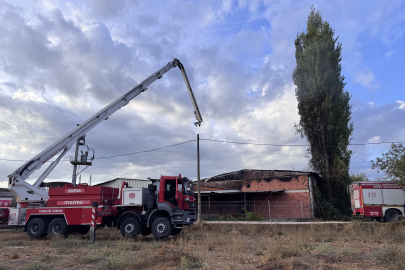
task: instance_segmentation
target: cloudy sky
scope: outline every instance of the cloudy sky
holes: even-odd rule
[[[353,143],[405,141],[405,98],[403,87],[405,80],[403,64],[405,57],[405,3],[401,1],[332,1],[260,1],[256,0],[190,1],[116,1],[98,0],[76,1],[15,1],[0,0],[0,171],[4,181],[0,181],[0,187],[6,187],[7,176],[27,161],[118,97],[159,69],[174,58],[178,58],[185,66],[204,121],[199,129],[194,126],[193,109],[179,69],[173,69],[128,105],[88,133],[86,143],[95,150],[97,158],[149,150],[196,139],[197,132],[204,139],[273,144],[307,144],[294,130],[294,126],[299,120],[292,76],[296,64],[294,56],[294,40],[299,32],[305,30],[307,18],[312,4],[321,11],[323,18],[330,23],[343,46],[342,72],[346,79],[346,90],[351,93],[352,115],[354,126]],[[94,183],[121,177],[142,179],[181,174],[196,180],[196,141],[147,153],[95,160],[93,166],[82,172],[82,181],[87,182],[91,173]],[[307,166],[306,147],[240,145],[205,141],[201,141],[201,176],[205,177],[246,168],[300,170]],[[350,146],[354,152],[350,169],[352,173],[366,173],[372,180],[379,176],[371,167],[371,160],[389,149],[389,144]],[[62,161],[46,181],[71,181],[72,167],[68,161]],[[64,159],[74,155],[72,148]],[[39,171],[30,177],[32,181],[39,175]]]

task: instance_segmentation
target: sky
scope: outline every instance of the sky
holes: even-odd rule
[[[204,121],[200,127],[195,127],[193,109],[180,70],[172,69],[126,106],[86,134],[86,145],[96,150],[93,165],[82,172],[81,181],[88,182],[91,174],[93,184],[117,178],[158,178],[162,175],[182,175],[197,180],[197,133],[202,139],[261,144],[304,145],[308,142],[295,132],[294,124],[299,122],[299,118],[292,73],[296,65],[294,41],[298,34],[306,29],[306,22],[312,5],[321,12],[323,19],[329,22],[342,45],[342,73],[345,77],[345,90],[351,94],[353,133],[351,143],[405,142],[405,98],[403,87],[405,80],[403,62],[405,55],[405,1],[263,1],[257,0],[189,1],[183,0],[141,1],[116,1],[100,0],[70,1],[44,0],[34,1],[0,0],[0,174],[0,187],[7,187],[7,176],[94,114],[175,58],[183,62]],[[242,169],[285,170],[304,170],[308,165],[305,146],[266,146],[233,144],[202,140],[200,144],[201,178]],[[364,173],[373,180],[382,175],[371,169],[371,161],[390,148],[389,143],[348,146],[354,153],[351,160],[350,173]],[[73,146],[46,181],[72,181],[72,166],[68,161],[75,151]],[[106,157],[139,152],[183,143],[187,143],[154,151],[111,158]],[[27,179],[31,183],[43,172],[44,166]]]

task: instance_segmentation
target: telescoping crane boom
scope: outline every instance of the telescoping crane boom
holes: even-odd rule
[[[199,126],[203,120],[199,110],[183,65],[176,57],[175,59],[150,76],[132,89],[97,113],[59,140],[20,167],[8,176],[9,180],[8,185],[9,190],[17,197],[20,203],[37,202],[44,202],[48,200],[49,196],[46,190],[40,185],[68,151],[76,141],[104,120],[106,120],[119,109],[128,104],[134,98],[141,93],[145,91],[150,84],[159,79],[167,72],[174,67],[179,67],[188,90],[194,109],[194,113],[197,121],[194,125]],[[25,181],[33,172],[41,168],[43,164],[62,151],[62,152],[56,160],[52,162],[49,166],[32,185]]]

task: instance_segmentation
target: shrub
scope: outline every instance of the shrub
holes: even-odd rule
[[[241,208],[245,211],[246,216],[249,221],[260,221],[264,219],[262,215],[260,214],[256,214],[247,210],[246,207]]]

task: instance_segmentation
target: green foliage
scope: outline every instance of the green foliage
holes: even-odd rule
[[[262,215],[260,214],[256,214],[247,210],[246,207],[243,207],[242,210],[244,210],[247,218],[250,221],[260,221],[264,219]]]
[[[400,143],[398,144],[392,144],[390,150],[386,153],[382,153],[382,158],[377,158],[375,162],[372,159],[372,169],[377,169],[378,174],[381,171],[385,172],[385,180],[395,181],[403,186],[405,183],[405,147]]]
[[[349,167],[352,152],[347,149],[353,130],[353,124],[351,118],[350,94],[344,90],[344,78],[341,74],[341,58],[342,44],[338,42],[338,38],[334,38],[334,31],[327,21],[322,20],[321,13],[312,6],[307,22],[306,32],[299,33],[295,42],[295,54],[297,65],[293,73],[293,80],[296,87],[296,94],[300,119],[299,123],[295,124],[296,132],[307,139],[310,145],[308,152],[311,167],[324,178],[325,184],[321,190],[323,197],[319,203],[329,202],[343,214],[350,214],[350,204],[349,197],[346,191],[346,186],[350,184]]]
[[[371,180],[364,174],[366,173],[354,174],[351,173],[350,175],[350,179],[352,183],[359,182],[368,182]]]

